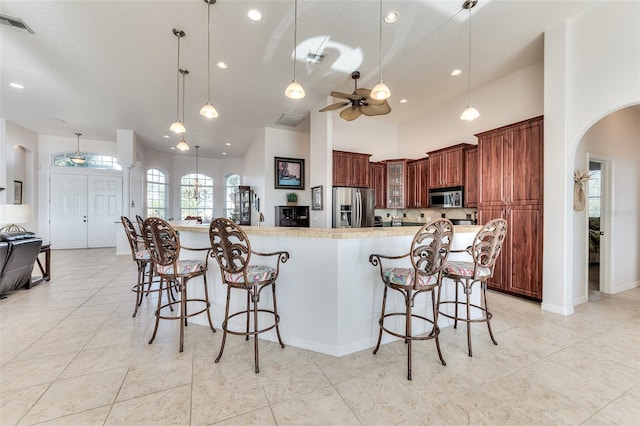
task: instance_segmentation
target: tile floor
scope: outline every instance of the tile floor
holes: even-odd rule
[[[19,290],[0,302],[0,425],[146,425],[272,424],[285,425],[385,425],[548,424],[573,425],[638,424],[640,412],[640,287],[614,296],[604,295],[596,302],[578,306],[574,315],[565,317],[541,311],[537,304],[495,293],[489,295],[494,314],[493,326],[499,346],[492,346],[483,324],[474,328],[474,358],[467,357],[465,327],[442,329],[441,342],[447,366],[440,365],[433,341],[415,343],[413,381],[406,380],[404,343],[397,342],[383,346],[375,357],[370,350],[336,358],[288,346],[283,350],[271,342],[261,341],[261,374],[254,374],[251,344],[231,335],[221,364],[214,364],[222,333],[212,334],[207,327],[192,325],[187,328],[184,353],[177,351],[177,327],[162,322],[156,342],[147,344],[153,326],[153,300],[145,300],[136,319],[131,317],[135,295],[128,290],[135,278],[135,266],[128,256],[113,256],[113,249],[53,251],[53,279],[28,290]]]

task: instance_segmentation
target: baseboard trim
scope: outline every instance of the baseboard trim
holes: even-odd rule
[[[550,312],[562,315],[567,316],[571,315],[575,313],[573,306],[564,306],[554,305],[546,303],[542,303],[541,305],[541,309]]]

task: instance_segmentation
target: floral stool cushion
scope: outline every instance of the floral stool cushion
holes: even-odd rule
[[[135,254],[136,260],[150,260],[150,255],[148,251],[147,250],[143,250],[141,251],[137,251]]]
[[[196,260],[179,260],[177,263],[177,270],[174,275],[187,275],[197,272],[204,271],[206,268],[206,264],[200,261]],[[173,275],[174,273],[174,269],[173,265],[164,265],[166,266],[156,265],[156,273],[163,275]]]
[[[406,286],[413,286],[415,272],[413,268],[387,268],[383,270],[384,280],[390,284]],[[437,275],[428,275],[418,274],[418,287],[436,284],[437,282]]]
[[[473,278],[474,272],[474,262],[454,261],[449,261],[444,264],[443,270],[444,275],[451,275],[460,277],[464,277]],[[478,272],[478,278],[484,278],[489,277],[491,273],[490,269],[482,267],[478,267],[477,274]]]
[[[246,270],[247,274],[247,278],[249,282],[255,284],[275,279],[276,277],[276,271],[274,268],[264,265],[249,265]],[[242,273],[237,273],[233,274],[229,273],[225,273],[225,277],[226,281],[233,283],[244,284],[244,277]]]

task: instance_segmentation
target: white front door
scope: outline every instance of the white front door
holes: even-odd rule
[[[50,176],[50,241],[54,249],[61,249],[87,248],[87,176],[74,174],[52,174]]]
[[[122,176],[110,176],[51,173],[50,178],[50,239],[53,249],[65,249],[111,247],[116,247],[117,223],[120,219],[122,208]]]
[[[88,248],[109,247],[116,247],[117,226],[119,225],[122,208],[122,177],[118,176],[108,176],[88,175]]]

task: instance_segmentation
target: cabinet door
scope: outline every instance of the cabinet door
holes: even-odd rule
[[[341,152],[333,151],[333,186],[352,186],[353,163],[349,154]]]
[[[479,184],[479,204],[481,207],[486,206],[499,206],[504,204],[503,188],[505,183],[504,168],[505,156],[504,151],[507,145],[506,136],[506,132],[497,132],[482,136],[479,140],[478,148]]]
[[[508,137],[509,145],[505,164],[506,168],[505,175],[506,184],[505,193],[506,202],[512,204],[541,204],[543,200],[543,163],[542,122],[538,120],[508,130]]]
[[[462,147],[444,151],[443,150],[442,157],[441,174],[443,181],[443,185],[447,187],[454,186],[462,186],[463,184],[464,160],[463,155],[463,151]]]
[[[464,155],[465,159],[464,182],[464,203],[465,207],[477,207],[478,203],[478,147],[466,149]]]
[[[417,180],[419,184],[417,190],[418,208],[428,208],[429,206],[428,196],[429,180],[429,159],[424,159],[418,162],[417,173]]]
[[[408,208],[418,208],[418,188],[419,186],[417,170],[418,168],[418,164],[416,161],[407,163],[407,204],[406,204]]]
[[[507,259],[509,251],[508,247],[511,240],[511,236],[514,231],[508,223],[507,235],[502,247],[501,253],[496,261],[492,278],[487,282],[489,288],[496,290],[506,290],[508,285],[506,281],[508,276],[508,261]],[[479,224],[483,225],[493,219],[505,217],[505,210],[498,208],[492,209],[488,208],[479,210],[478,218]]]
[[[375,208],[386,208],[386,165],[383,163],[370,163],[370,185],[369,187],[375,191]]]
[[[505,256],[508,263],[507,270],[509,274],[505,282],[505,290],[514,293],[541,300],[542,296],[542,255],[543,247],[542,206],[515,206],[506,210],[507,219],[509,228],[508,233],[509,240],[503,249],[502,257],[506,247],[508,251]]]
[[[441,151],[437,153],[429,154],[429,188],[439,188],[443,187],[442,171],[443,165],[443,155]]]
[[[362,155],[354,154],[351,159],[352,163],[352,186],[365,188],[369,186],[369,155]]]
[[[387,163],[387,208],[405,208],[406,198],[405,194],[406,186],[405,187],[406,172],[405,168],[406,164],[403,160],[403,162],[391,162]]]

